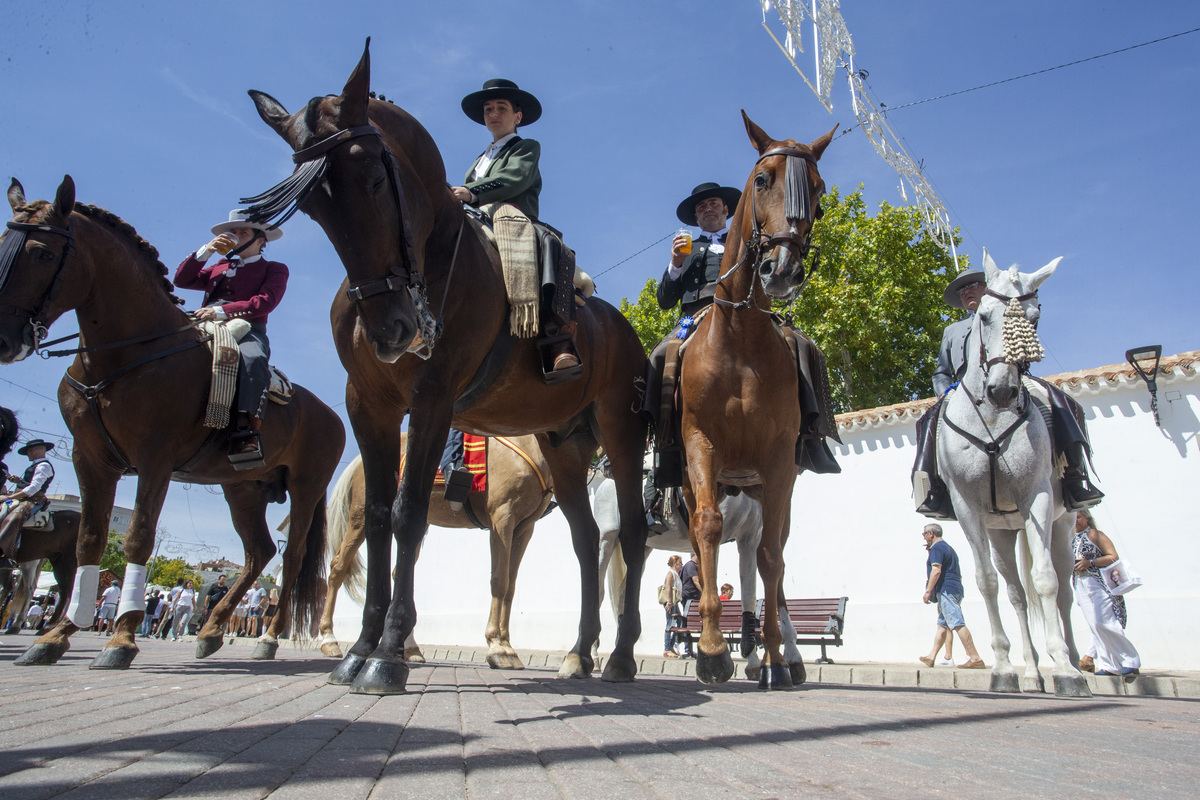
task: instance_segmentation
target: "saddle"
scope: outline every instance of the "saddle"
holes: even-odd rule
[[[54,531],[54,525],[51,511],[47,505],[34,511],[21,527],[24,530]]]

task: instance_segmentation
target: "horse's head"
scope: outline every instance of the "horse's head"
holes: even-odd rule
[[[70,176],[65,176],[52,203],[41,201],[27,203],[22,185],[14,178],[7,193],[14,215],[0,240],[0,363],[11,363],[22,360],[34,352],[47,333],[47,329],[68,307],[59,301],[65,269],[75,244],[69,218],[75,204],[75,186]]]
[[[260,196],[250,199],[249,217],[261,221],[276,218],[279,225],[298,207],[321,225],[342,260],[350,282],[349,298],[356,303],[360,321],[380,360],[392,363],[405,353],[419,332],[428,336],[429,312],[424,307],[424,282],[413,245],[412,221],[405,197],[414,194],[410,186],[406,193],[402,171],[378,128],[368,119],[368,110],[408,117],[391,105],[370,99],[369,38],[363,55],[339,95],[314,98],[301,110],[291,115],[278,101],[263,92],[249,91],[262,119],[292,147],[297,167],[291,178]]]
[[[815,270],[819,254],[810,244],[812,225],[822,214],[819,203],[826,187],[817,168],[817,162],[830,142],[837,126],[810,144],[801,144],[792,139],[779,141],[767,135],[743,111],[742,115],[750,140],[759,153],[759,158],[746,184],[739,207],[741,211],[741,234],[748,247],[757,249],[757,270],[767,296],[778,299],[786,298],[805,282],[807,275],[805,259],[811,250],[815,256],[811,268]]]
[[[998,408],[1008,408],[1017,399],[1020,388],[1020,375],[1031,361],[1040,361],[1044,354],[1036,330],[1040,315],[1038,288],[1055,270],[1062,257],[1057,258],[1034,273],[1020,273],[1015,265],[1006,270],[999,269],[985,248],[983,262],[987,288],[976,311],[979,322],[979,358],[984,374],[984,391],[989,401]]]

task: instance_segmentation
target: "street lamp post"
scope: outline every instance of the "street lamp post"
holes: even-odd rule
[[[1152,345],[1126,350],[1126,359],[1146,384],[1151,396],[1151,406],[1156,426],[1161,427],[1157,405],[1157,389],[1156,378],[1162,350],[1161,345]]]

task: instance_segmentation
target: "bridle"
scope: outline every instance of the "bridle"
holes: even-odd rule
[[[790,246],[795,248],[801,264],[801,278],[792,291],[793,295],[801,290],[820,266],[820,247],[811,245],[812,223],[824,216],[820,205],[813,213],[807,163],[816,165],[817,159],[810,153],[796,148],[782,146],[772,148],[761,154],[755,165],[755,169],[764,159],[775,156],[786,156],[784,186],[784,215],[788,225],[788,230],[764,234],[756,211],[755,192],[750,193],[750,210],[752,222],[752,232],[737,263],[717,279],[719,284],[750,260],[755,273],[761,279],[760,267],[768,251],[777,246]],[[752,280],[747,297],[738,303],[714,297],[714,302],[730,308],[753,307],[768,314],[772,311],[758,306],[754,296],[754,284]],[[796,231],[801,222],[809,222],[809,228],[805,236]],[[812,253],[812,264],[806,268],[805,260]]]
[[[1021,374],[1029,370],[1029,362],[1016,362],[1010,361],[1007,352],[988,360],[982,334],[979,338],[979,347],[980,361],[985,377],[993,365],[1014,363]],[[1020,303],[1039,297],[1037,290],[1022,295],[1014,296],[1003,295],[989,288],[984,288],[983,294],[998,300],[1007,306],[1014,300]],[[982,401],[975,401],[977,405]]]
[[[388,276],[352,284],[346,293],[348,300],[357,303],[383,293],[407,291],[416,309],[420,339],[429,351],[441,332],[441,324],[429,310],[425,281],[419,270],[415,256],[411,217],[396,158],[383,139],[381,131],[373,125],[368,124],[344,128],[310,146],[294,152],[291,159],[299,167],[290,177],[257,196],[239,199],[241,203],[250,204],[244,213],[248,221],[269,225],[270,229],[278,228],[294,214],[324,177],[328,167],[327,155],[342,144],[364,136],[374,136],[380,139],[381,157],[398,211],[401,231],[401,263],[388,266]]]
[[[25,223],[9,221],[6,227],[11,231],[0,248],[0,292],[6,286],[19,254],[23,249],[29,232],[36,231],[55,234],[66,238],[67,242],[60,257],[53,276],[33,310],[29,310],[9,305],[0,305],[0,312],[28,320],[23,336],[24,342],[36,352],[39,346],[48,334],[48,328],[40,318],[46,305],[56,299],[62,287],[67,261],[75,246],[74,234],[70,227],[62,228],[42,223]]]

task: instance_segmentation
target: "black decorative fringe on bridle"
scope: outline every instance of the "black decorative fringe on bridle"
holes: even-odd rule
[[[786,159],[785,182],[785,218],[790,221],[795,220],[801,220],[812,222],[810,218],[811,201],[807,170],[807,163],[799,157],[789,155]]]
[[[13,229],[10,225],[10,229],[0,246],[0,292],[4,289],[10,279],[12,270],[18,255],[23,248],[26,238],[26,231],[19,229]]]
[[[322,179],[327,166],[326,157],[322,155],[298,166],[291,176],[273,187],[258,195],[238,200],[242,204],[251,204],[244,211],[245,219],[251,222],[268,225],[272,229],[278,228],[296,212],[312,190]]]

